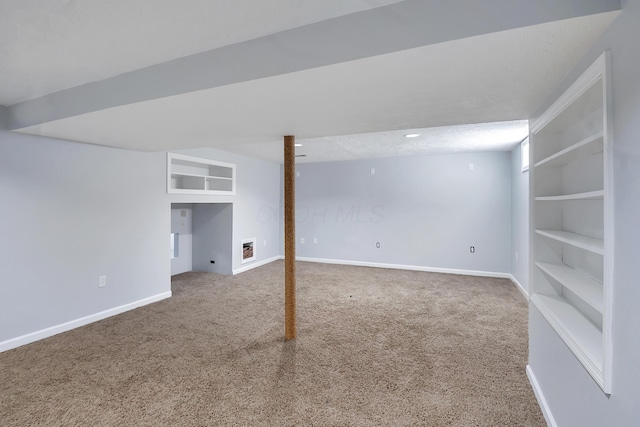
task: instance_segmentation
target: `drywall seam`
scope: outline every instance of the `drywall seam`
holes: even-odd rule
[[[103,311],[67,322],[7,340],[0,342],[0,352],[2,352],[46,338],[113,316],[128,311],[171,297],[173,292],[169,291],[126,304]]]
[[[535,375],[530,365],[526,365],[526,372],[541,410],[546,421],[549,427],[557,427],[557,424],[549,407]]]

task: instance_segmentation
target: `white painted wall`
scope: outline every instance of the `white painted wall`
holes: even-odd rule
[[[619,17],[538,111],[540,115],[606,48],[611,50],[613,105],[614,242],[613,329],[613,368],[612,391],[610,397],[604,394],[536,309],[530,304],[530,367],[548,404],[548,408],[558,426],[640,426],[640,371],[637,364],[640,359],[640,314],[639,257],[640,227],[638,227],[640,215],[640,57],[638,46],[640,35],[640,0],[627,0]]]
[[[296,210],[297,256],[302,257],[472,271],[510,274],[511,267],[511,152],[494,152],[337,162],[299,164],[296,168],[300,175],[296,181],[297,204]],[[472,244],[477,252],[470,254]]]
[[[11,133],[0,131],[0,199],[3,203],[0,224],[0,349],[11,347],[9,340],[149,298],[170,293],[170,267],[168,250],[170,222],[170,213],[165,192],[166,163],[162,153],[143,153]],[[107,286],[98,289],[98,277],[106,274]]]
[[[232,264],[234,250],[232,246],[233,238],[233,203],[220,203],[218,204],[194,204],[193,233],[193,270],[198,271],[203,271],[229,275],[233,273]],[[216,263],[211,263],[212,259]]]
[[[178,257],[171,258],[171,276],[193,270],[193,263],[192,259],[193,247],[192,223],[193,217],[193,210],[192,205],[187,204],[183,205],[177,204],[173,204],[171,210],[171,233],[178,233]]]
[[[511,211],[512,222],[511,235],[511,272],[514,277],[521,286],[525,292],[529,293],[529,171],[522,172],[521,167],[521,147],[520,144],[511,152],[512,172],[511,170],[512,191],[511,198],[512,202]]]
[[[258,242],[268,241],[257,253],[261,263],[279,257],[279,223],[277,213],[280,197],[280,165],[215,151],[203,150],[211,158],[238,164],[237,197],[166,195],[166,153],[145,153],[0,131],[0,200],[4,201],[0,223],[0,269],[3,275],[0,285],[0,351],[78,326],[159,298],[170,296],[171,266],[169,248],[172,203],[234,203],[232,231],[238,250],[233,252],[233,267],[240,268],[242,236],[258,236]],[[98,288],[98,277],[107,276],[107,287]],[[4,121],[6,109],[0,107],[0,122]],[[183,252],[190,245],[181,241]]]

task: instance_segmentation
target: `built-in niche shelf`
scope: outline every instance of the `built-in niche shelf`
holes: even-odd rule
[[[597,191],[592,191],[581,193],[563,195],[555,196],[541,196],[535,197],[535,201],[548,201],[581,200],[587,200],[604,199],[604,190],[595,190]]]
[[[167,182],[167,193],[193,194],[214,194],[235,195],[235,165],[228,163],[173,153],[168,153],[167,158],[168,165]]]
[[[611,198],[610,111],[609,55],[605,52],[555,103],[531,125],[530,156],[534,167],[530,169],[531,249],[531,301],[563,340],[605,393],[611,392],[612,351],[611,338],[612,324],[613,207]]]
[[[602,255],[604,252],[604,244],[603,240],[565,231],[553,230],[547,230],[535,229],[537,234],[583,250]]]

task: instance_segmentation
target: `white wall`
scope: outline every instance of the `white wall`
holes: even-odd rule
[[[163,154],[135,152],[0,131],[0,198],[2,205],[0,222],[0,350],[13,347],[18,341],[10,341],[29,334],[149,298],[170,295],[169,238],[170,214],[165,192],[166,162]],[[106,274],[107,286],[98,289],[98,277]]]
[[[529,293],[529,171],[522,172],[521,165],[521,148],[520,144],[512,151],[512,170],[511,174],[512,188],[511,201],[512,199],[511,216],[512,220],[511,237],[511,273],[525,292]]]
[[[258,237],[258,242],[268,242],[257,250],[258,262],[242,265],[247,267],[279,257],[279,224],[277,212],[280,201],[280,168],[278,164],[245,158],[214,150],[201,150],[205,157],[237,163],[237,197],[166,195],[166,153],[144,153],[0,131],[0,200],[4,201],[0,220],[0,269],[3,275],[0,285],[0,351],[30,342],[170,295],[171,265],[169,251],[172,203],[234,203],[232,233],[234,237],[233,267],[240,270],[242,237]],[[107,276],[107,287],[98,288],[98,277]],[[1,108],[1,123],[7,110]]]
[[[530,307],[530,347],[529,364],[547,401],[552,415],[559,426],[640,426],[640,370],[637,365],[640,360],[640,340],[637,335],[640,328],[640,266],[639,257],[640,227],[638,227],[640,215],[640,58],[638,46],[640,35],[640,0],[626,0],[621,14],[599,41],[539,110],[544,111],[606,48],[611,50],[613,102],[614,243],[613,328],[613,369],[612,392],[609,398],[604,394],[532,304]]]
[[[192,231],[193,227],[192,223],[193,219],[193,206],[188,204],[183,205],[177,204],[173,204],[171,208],[171,233],[178,233],[178,256],[171,259],[171,276],[193,270],[193,263],[192,259],[193,247],[193,236]]]
[[[472,271],[511,273],[511,152],[495,152],[398,158],[339,162],[298,164],[296,170],[301,174],[296,180],[296,212],[297,256],[302,257]],[[472,244],[477,252],[470,254]]]
[[[232,247],[233,239],[233,205],[229,203],[220,203],[216,204],[194,204],[193,241],[193,270],[198,271],[203,271],[229,275],[233,273],[232,265],[234,248]]]

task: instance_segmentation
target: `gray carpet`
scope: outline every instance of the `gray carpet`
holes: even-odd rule
[[[276,262],[233,277],[194,272],[173,277],[173,298],[0,354],[0,426],[119,426],[123,425],[152,426],[166,425],[365,426],[541,426],[545,424],[525,374],[527,355],[527,304],[509,280],[298,262],[298,339],[284,343],[283,309],[284,263]]]

